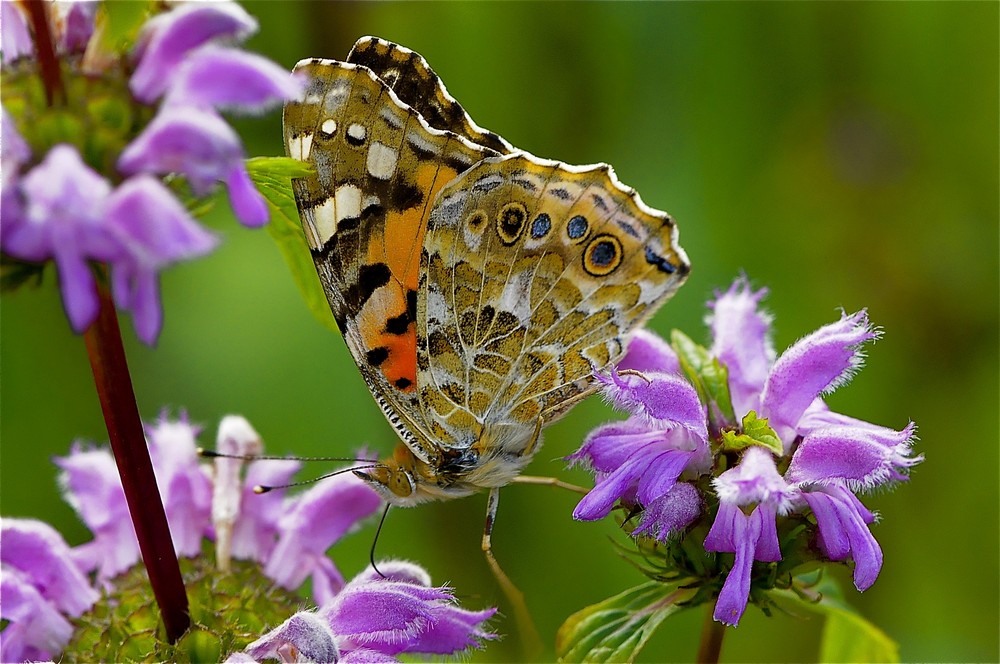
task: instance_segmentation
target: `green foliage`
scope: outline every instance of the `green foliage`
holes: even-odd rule
[[[677,354],[683,371],[695,388],[701,401],[708,409],[710,433],[735,426],[735,418],[728,383],[728,370],[702,346],[696,343],[683,333],[676,329],[671,332],[671,345]]]
[[[151,0],[124,2],[118,1],[101,3],[97,20],[104,50],[113,52],[125,52],[129,50],[134,42],[143,23],[152,12],[155,5]]]
[[[752,410],[742,419],[742,433],[738,434],[732,431],[723,431],[723,446],[726,451],[739,451],[751,445],[761,446],[773,452],[779,456],[783,454],[783,448],[781,440],[773,429],[769,427],[767,418],[758,418],[756,412]]]
[[[256,564],[234,560],[231,571],[225,573],[215,570],[211,555],[205,554],[193,559],[181,559],[181,568],[188,594],[192,626],[175,645],[165,642],[158,610],[149,589],[149,579],[141,563],[114,580],[114,592],[97,602],[92,610],[78,619],[74,639],[63,652],[63,659],[68,662],[115,661],[158,661],[191,662],[221,661],[230,653],[243,649],[246,645],[302,607],[299,597],[278,587],[262,573]]]
[[[300,161],[283,157],[258,157],[247,161],[248,171],[255,184],[267,201],[271,214],[271,220],[267,227],[268,232],[277,245],[291,272],[294,280],[309,309],[322,324],[333,330],[337,329],[325,295],[319,282],[311,256],[300,224],[297,207],[291,185],[291,179],[311,173],[311,167]]]
[[[825,621],[818,659],[822,662],[849,662],[858,663],[879,662],[894,663],[900,661],[898,644],[844,601],[839,587],[829,576],[824,578],[804,592],[799,584],[791,590],[774,591],[772,596],[790,602],[793,606],[824,615]]]
[[[556,653],[561,662],[632,662],[661,623],[669,616],[684,608],[684,603],[694,596],[695,590],[680,587],[680,583],[666,583],[650,581],[574,613],[560,627],[556,636]]]

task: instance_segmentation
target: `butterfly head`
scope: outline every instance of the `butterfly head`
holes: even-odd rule
[[[428,501],[459,497],[471,494],[474,490],[460,482],[456,483],[440,471],[415,456],[406,446],[401,444],[395,449],[392,457],[382,460],[375,466],[354,471],[355,475],[370,485],[389,503],[398,506],[409,506]]]

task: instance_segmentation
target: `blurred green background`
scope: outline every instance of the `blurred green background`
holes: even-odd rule
[[[475,120],[535,154],[574,163],[606,161],[651,204],[674,214],[694,268],[687,284],[651,323],[662,334],[676,326],[703,340],[704,300],[744,269],[756,285],[769,287],[778,350],[839,314],[865,307],[886,336],[869,351],[868,367],[829,400],[834,409],[897,429],[914,418],[927,461],[915,469],[911,484],[865,499],[884,518],[873,530],[886,553],[879,582],[860,596],[840,569],[848,599],[899,643],[904,661],[997,661],[998,655],[998,171],[998,3],[569,4],[351,4],[250,2],[262,31],[248,43],[289,67],[304,57],[343,58],[356,38],[372,33],[422,52]],[[227,217],[224,207],[211,224],[225,240],[214,256],[167,271],[163,279],[166,324],[157,349],[142,347],[122,321],[143,417],[182,407],[206,427],[202,442],[211,446],[219,417],[238,412],[250,418],[274,453],[348,454],[364,443],[386,453],[396,443],[339,338],[311,318],[268,234],[245,230]],[[48,287],[3,298],[0,506],[4,515],[37,517],[55,523],[74,544],[88,535],[59,497],[51,457],[66,452],[73,439],[107,440],[81,339],[70,332],[50,276]],[[498,558],[526,594],[550,650],[556,628],[567,615],[643,580],[618,558],[609,540],[620,538],[612,523],[573,523],[574,495],[548,488],[517,486],[503,490],[494,542]],[[479,551],[484,496],[390,513],[378,554],[420,561],[438,582],[450,582],[472,608],[503,601]],[[807,661],[815,659],[820,620],[806,616],[765,616],[750,607],[739,629],[729,631],[722,653],[725,661]],[[565,470],[560,458],[574,450],[589,429],[615,415],[594,399],[545,432],[546,445],[528,471],[585,484],[585,473]],[[694,659],[704,607],[670,619],[643,653],[642,661],[685,661]],[[251,154],[282,154],[279,113],[239,122]],[[364,567],[374,528],[369,527],[333,548],[333,557],[348,577]],[[517,639],[509,638],[472,658],[500,662],[518,657]],[[498,631],[512,633],[512,621],[497,620]]]

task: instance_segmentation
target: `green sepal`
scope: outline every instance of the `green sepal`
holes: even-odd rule
[[[757,445],[765,448],[780,456],[784,453],[782,442],[776,433],[768,424],[767,418],[758,418],[756,412],[752,410],[742,419],[742,433],[738,434],[729,430],[723,431],[723,451],[740,451],[752,445]]]
[[[321,285],[300,223],[297,206],[291,184],[293,178],[306,176],[313,172],[309,164],[286,157],[258,157],[247,160],[247,168],[250,176],[267,202],[271,215],[271,220],[267,227],[268,232],[277,245],[291,272],[294,280],[309,309],[322,324],[331,329],[338,330]]]
[[[895,663],[900,661],[898,644],[876,626],[859,613],[844,600],[839,587],[833,579],[825,576],[817,583],[805,583],[800,575],[792,589],[771,591],[772,597],[782,599],[796,607],[824,615],[825,621],[817,661],[828,662],[854,662],[858,663],[875,662]]]
[[[696,343],[683,333],[676,329],[671,332],[671,345],[677,354],[682,370],[695,388],[702,403],[707,406],[710,432],[733,428],[736,423],[728,381],[728,369],[709,353],[707,349]]]
[[[650,581],[574,613],[562,625],[557,632],[555,648],[560,662],[632,662],[663,620],[686,607],[685,603],[696,593],[695,589],[681,587],[681,582],[669,583]]]

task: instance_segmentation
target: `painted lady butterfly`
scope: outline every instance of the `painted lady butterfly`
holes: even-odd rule
[[[289,156],[314,164],[316,175],[293,182],[301,219],[324,291],[348,346],[377,403],[402,440],[392,457],[359,474],[393,504],[408,505],[491,489],[489,525],[496,510],[496,490],[514,480],[539,449],[541,429],[595,390],[592,374],[621,358],[629,337],[683,282],[690,268],[669,215],[646,207],[634,190],[621,185],[608,165],[573,166],[537,158],[474,123],[419,54],[379,38],[359,39],[346,62],[314,59],[301,61],[294,70],[310,81],[303,99],[284,107],[284,139]]]

